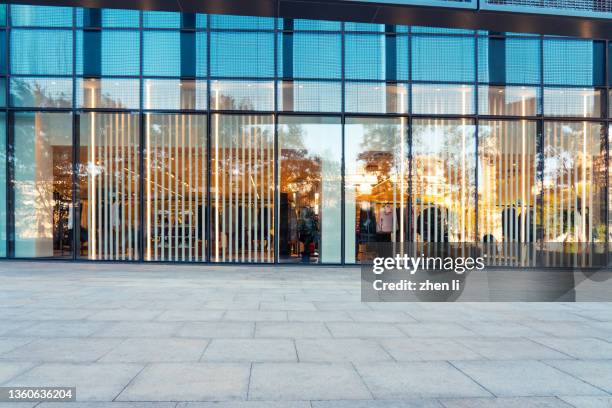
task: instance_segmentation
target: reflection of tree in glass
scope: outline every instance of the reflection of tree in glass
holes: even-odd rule
[[[281,179],[281,186],[292,192],[298,192],[304,194],[309,194],[319,191],[319,185],[321,181],[321,158],[312,156],[304,142],[304,129],[299,125],[292,124],[285,127],[280,136],[282,141],[281,152],[281,167],[280,171]]]

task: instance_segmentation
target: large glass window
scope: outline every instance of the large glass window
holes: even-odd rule
[[[408,191],[409,177],[407,119],[401,118],[347,118],[345,128],[345,254],[345,263],[352,263],[363,260],[367,244],[378,242],[407,242],[409,219]]]
[[[278,200],[279,234],[279,262],[328,263],[341,263],[341,179],[342,129],[339,117],[290,117],[284,116],[279,119],[278,130],[279,162],[279,196]]]
[[[139,195],[140,164],[139,119],[138,114],[120,113],[92,113],[83,113],[80,118],[79,177],[79,191],[80,247],[78,255],[92,260],[135,260],[139,258]]]
[[[506,38],[492,37],[480,37],[478,44],[478,81],[497,84],[540,84],[540,38],[530,38],[510,37]]]
[[[479,114],[484,115],[515,116],[537,116],[541,111],[540,95],[541,95],[540,89],[536,87],[516,86],[504,86],[482,85],[478,87],[478,104]]]
[[[488,243],[499,242],[534,242],[536,238],[536,226],[539,221],[537,206],[537,199],[540,189],[536,178],[537,168],[537,129],[536,122],[523,120],[517,121],[483,121],[479,122],[478,147],[478,185],[479,241]]]
[[[126,76],[140,76],[140,35],[139,31],[117,30],[103,30],[101,31],[78,31],[76,45],[76,74],[81,75]]]
[[[543,221],[545,242],[561,243],[576,242],[604,242],[605,238],[605,140],[602,125],[598,123],[582,122],[544,122],[544,217]]]
[[[402,80],[408,80],[408,37],[400,35],[356,34],[346,34],[345,39],[345,77],[349,79],[382,80],[395,81]]]
[[[605,84],[605,47],[603,42],[586,40],[564,39],[544,39],[544,83],[551,85],[569,85],[596,86]]]
[[[145,226],[146,230],[145,260],[164,261],[205,261],[205,217],[207,160],[206,145],[206,115],[156,114],[146,114],[145,119],[145,142],[147,146],[144,159],[145,179]]]
[[[54,257],[71,256],[73,231],[74,209],[72,202],[72,124],[71,115],[67,113],[20,112],[14,114],[14,183],[15,257]]]
[[[300,32],[293,33],[288,32],[279,35],[278,60],[279,77],[283,78],[340,79],[342,68],[342,42],[340,34],[328,33]]]
[[[275,237],[274,228],[274,124],[272,115],[221,115],[215,114],[213,118],[211,130],[211,221],[211,260],[215,262],[273,262]]]
[[[69,7],[45,6],[20,5],[15,4],[11,6],[11,24],[14,26],[51,27],[72,27],[73,8]]]
[[[72,32],[67,30],[36,30],[14,29],[11,32],[11,74],[37,75],[72,75]]]
[[[211,32],[211,62],[211,75],[217,77],[266,77],[270,78],[274,77],[274,34],[265,32]]]
[[[17,107],[27,107],[32,108],[39,107],[62,108],[71,108],[73,100],[73,85],[72,78],[25,77],[12,77],[10,83],[10,105]]]
[[[439,81],[462,82],[473,82],[475,77],[475,61],[474,57],[475,39],[471,37],[421,36],[412,36],[412,79],[418,81]]]
[[[421,83],[412,85],[412,112],[416,114],[448,114],[465,115],[474,113],[474,86],[469,85],[441,84],[424,84]]]
[[[0,116],[0,257],[6,257],[7,253],[7,242],[6,238],[7,216],[6,177],[6,168],[7,164],[6,155],[6,116],[3,112]]]
[[[465,119],[414,119],[413,123],[412,146],[413,155],[412,174],[412,232],[413,240],[423,242],[473,242],[475,237],[475,207],[474,203],[475,175],[475,127],[472,121]]]
[[[602,91],[598,89],[588,88],[545,88],[543,102],[545,116],[572,117],[576,117],[597,118],[602,116]]]

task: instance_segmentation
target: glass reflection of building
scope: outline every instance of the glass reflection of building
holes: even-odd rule
[[[363,260],[366,244],[382,242],[476,242],[561,244],[570,252],[574,243],[610,243],[612,232],[609,143],[611,105],[606,58],[609,41],[554,37],[541,35],[326,21],[146,11],[15,5],[0,5],[0,26],[0,132],[0,257],[183,262],[352,264]]]

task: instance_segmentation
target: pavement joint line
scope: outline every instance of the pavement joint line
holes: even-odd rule
[[[249,373],[247,385],[246,397],[246,401],[249,401],[250,399],[250,394],[252,375],[253,367],[254,363],[252,362],[251,361],[249,368]]]
[[[199,362],[203,362],[202,360],[204,356],[205,352],[206,352],[210,345],[213,341],[212,337],[211,339],[210,337],[208,340],[207,338],[207,343],[203,350],[202,351],[197,361]]]
[[[151,365],[150,363],[145,363],[141,368],[127,383],[119,392],[116,396],[112,398],[111,402],[115,402],[118,397],[126,390],[128,386],[132,384],[132,383],[145,369]]]
[[[538,344],[544,347],[570,357],[573,360],[580,360],[579,357],[571,355],[571,354],[564,352],[553,347],[542,343],[538,341],[534,338],[525,338],[536,344]]]
[[[475,383],[492,396],[496,398],[500,397],[498,396],[479,382],[467,373],[462,370],[454,364],[452,360],[447,360],[446,362],[451,366],[457,370]]]
[[[293,343],[294,349],[296,355],[297,363],[300,363],[300,359],[296,343],[296,339],[295,338],[291,339],[292,343]]]
[[[375,400],[376,399],[374,394],[370,388],[367,383],[363,378],[361,374],[355,365],[356,364],[352,361],[351,360],[350,364],[364,386],[367,390],[371,397],[371,400]]]
[[[1,383],[0,384],[1,385],[6,384],[12,381],[22,375],[23,375],[44,364],[43,362],[36,362],[30,367],[24,370],[19,372],[16,374],[12,376],[7,380]]]
[[[127,336],[126,338],[122,338],[116,345],[110,348],[109,349],[109,350],[105,352],[99,357],[92,362],[95,363],[100,363],[102,359],[129,340],[129,339]],[[113,340],[112,338],[108,340]]]

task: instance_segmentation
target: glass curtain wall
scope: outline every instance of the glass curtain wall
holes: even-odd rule
[[[278,126],[279,172],[278,180],[279,190],[278,206],[279,230],[279,262],[326,263],[341,263],[342,239],[341,233],[342,223],[341,169],[342,165],[342,129],[340,118],[332,117],[300,117],[280,116]]]
[[[474,242],[552,244],[551,251],[576,253],[577,243],[610,243],[612,232],[609,144],[610,114],[611,41],[469,30],[246,16],[19,5],[6,5],[5,21],[0,22],[0,84],[0,206],[0,256],[194,262],[359,263],[366,242]],[[500,264],[526,266],[524,254],[503,252]]]
[[[79,196],[80,244],[79,257],[95,260],[139,260],[140,234],[140,167],[139,115],[127,113],[91,113],[80,114],[79,183]]]
[[[412,205],[413,211],[411,231],[415,242],[475,242],[475,187],[476,149],[475,126],[471,120],[463,119],[414,119],[412,127],[412,150],[413,154],[412,173]]]
[[[352,263],[363,260],[367,244],[379,242],[394,242],[403,243],[408,241],[409,221],[409,148],[406,118],[347,118],[345,126],[345,143],[344,147],[345,163],[345,262]]]
[[[272,115],[225,115],[215,114],[212,119],[211,172],[211,255],[213,262],[274,262],[274,120]]]
[[[145,200],[145,260],[154,261],[182,261],[189,262],[206,260],[205,230],[207,168],[206,115],[170,114],[145,114],[145,140],[146,148],[144,160]]]
[[[602,124],[597,123],[579,122],[544,122],[544,178],[543,182],[544,192],[544,241],[550,243],[568,243],[605,242],[606,229],[605,224],[605,142]]]
[[[72,189],[72,119],[69,113],[18,112],[14,114],[14,186],[15,230],[15,257],[69,257],[72,253],[73,220]]]

